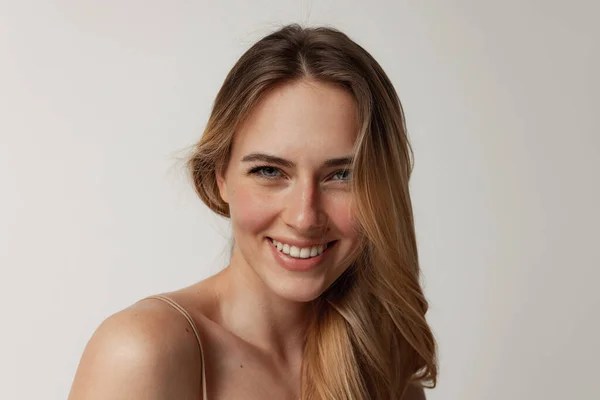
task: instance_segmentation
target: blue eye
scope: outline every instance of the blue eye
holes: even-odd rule
[[[348,169],[343,169],[345,170],[340,170],[335,172],[332,176],[332,180],[337,180],[348,181],[350,178],[350,170]],[[337,179],[335,178],[338,177]]]
[[[256,175],[262,178],[271,179],[275,179],[281,176],[281,173],[278,168],[273,167],[269,166],[258,166],[253,168],[248,172],[251,174]]]

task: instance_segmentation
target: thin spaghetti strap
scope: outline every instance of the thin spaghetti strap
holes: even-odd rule
[[[143,300],[152,298],[161,300],[167,303],[177,310],[186,318],[193,330],[197,340],[199,346],[201,359],[201,369],[202,387],[203,395],[202,400],[207,400],[207,392],[204,354],[201,341],[199,332],[195,323],[188,312],[179,304],[170,298],[166,296],[162,295],[152,295],[141,300]]]

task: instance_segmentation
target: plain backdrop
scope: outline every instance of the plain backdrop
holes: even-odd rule
[[[216,93],[234,62],[252,43],[286,23],[336,26],[372,53],[392,79],[405,108],[408,130],[415,152],[415,168],[411,186],[425,292],[432,304],[428,317],[439,343],[440,374],[438,388],[427,392],[429,400],[599,399],[600,213],[599,45],[598,2],[533,0],[329,1],[70,0],[3,0],[0,5],[0,399],[65,399],[84,346],[101,320],[145,296],[186,286],[219,271],[227,263],[229,230],[227,222],[211,214],[194,193],[183,166],[188,147],[200,138]]]

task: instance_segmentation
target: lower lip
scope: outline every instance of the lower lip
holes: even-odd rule
[[[331,242],[327,247],[320,255],[304,259],[292,257],[278,250],[271,240],[267,238],[266,240],[269,246],[272,250],[275,258],[280,265],[284,268],[291,271],[308,271],[318,266],[322,262],[329,252],[330,249],[336,245],[337,241]]]

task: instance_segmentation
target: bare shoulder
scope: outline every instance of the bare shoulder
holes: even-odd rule
[[[181,399],[198,399],[201,393],[200,354],[195,336],[187,321],[176,309],[159,300],[147,299],[136,303],[104,320],[96,330],[85,349],[78,367],[68,400],[95,400],[140,399],[159,400],[176,398]]]

